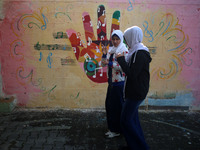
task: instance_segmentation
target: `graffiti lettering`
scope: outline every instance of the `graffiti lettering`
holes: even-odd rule
[[[58,33],[53,33],[53,37],[56,39],[67,39],[68,37],[66,33],[60,32],[56,32]]]
[[[70,97],[70,98],[75,99],[77,99],[79,96],[80,92],[78,92],[76,96],[75,96],[71,94]]]
[[[186,48],[186,49],[179,54],[178,54],[181,58],[182,61],[184,65],[189,66],[191,66],[193,62],[193,60],[189,58],[189,56],[192,52],[192,48]]]
[[[39,9],[39,13],[35,11],[31,14],[24,14],[21,16],[20,17],[18,16],[12,20],[11,27],[12,30],[15,35],[18,36],[21,34],[17,32],[19,32],[24,31],[20,29],[23,29],[26,25],[23,24],[27,24],[27,27],[31,29],[32,27],[33,29],[33,25],[34,25],[39,28],[39,29],[44,30],[47,28],[48,19],[47,18],[44,14],[44,7],[43,7]],[[16,31],[15,29],[16,26]],[[18,18],[20,19],[17,19]]]
[[[157,47],[148,47],[150,53],[152,54],[156,54],[156,51]]]
[[[26,76],[22,75],[22,72],[24,72],[24,67],[20,66],[21,67],[17,68],[16,73],[16,77],[19,83],[24,86],[25,85],[31,81],[33,74],[33,70],[31,69],[30,73]]]
[[[43,52],[40,52],[40,56],[39,61],[41,61],[43,56],[42,53]]]
[[[39,44],[39,42],[36,42],[38,43],[34,45],[34,49],[37,50],[66,50],[70,51],[71,50],[71,46],[67,46],[65,43],[65,45],[51,44]]]
[[[48,64],[48,67],[51,68],[52,66],[51,65],[52,61],[53,61],[51,57],[52,55],[51,51],[48,55],[47,59],[46,60]]]
[[[70,57],[66,57],[68,58],[63,59],[65,58],[61,58],[61,65],[74,65],[75,64],[75,60]]]
[[[161,31],[164,26],[164,22],[162,20],[159,25],[160,26],[161,26],[159,30],[155,35],[154,37],[156,37],[160,31]]]
[[[128,6],[127,10],[129,11],[133,10],[133,6],[130,0],[128,0],[130,5],[131,6]],[[134,4],[134,0],[132,0],[133,2]]]
[[[13,59],[14,58],[18,60],[18,61],[22,61],[24,58],[24,54],[19,52],[16,52],[17,48],[19,47],[23,47],[24,46],[24,42],[22,40],[18,39],[14,41],[10,44],[10,53]]]
[[[28,75],[25,76],[21,74],[24,72],[24,69],[21,65],[17,70],[17,77],[16,77],[19,83],[24,86],[25,85],[28,83],[30,83],[34,86],[40,86],[42,82],[42,79],[40,78],[36,81],[38,82],[34,82],[33,80],[33,76],[34,72],[32,68],[30,72]],[[47,92],[45,87],[41,87],[41,90],[45,92],[42,94],[48,94],[48,99],[52,100],[55,99],[55,96],[51,94],[54,89],[55,89],[57,85],[56,84],[53,88],[48,91]]]
[[[55,18],[59,17],[58,16],[58,14],[60,14],[64,15],[68,17],[69,20],[70,18],[70,22],[72,20],[70,16],[68,11],[73,8],[73,5],[69,4],[71,5],[69,5],[66,7],[66,11],[64,12],[56,12],[55,14]]]
[[[191,58],[190,59],[190,55],[192,52],[192,48],[188,47],[187,49],[186,47],[188,43],[189,39],[188,35],[185,35],[180,24],[178,24],[178,19],[176,22],[174,16],[170,13],[166,13],[166,14],[162,16],[161,20],[158,25],[159,25],[158,28],[153,28],[149,27],[151,26],[148,21],[144,21],[143,23],[144,31],[144,37],[148,39],[149,42],[154,42],[157,37],[160,41],[162,37],[166,41],[165,45],[166,49],[163,50],[168,53],[169,56],[171,53],[171,57],[167,60],[169,64],[165,68],[162,66],[159,67],[159,69],[153,69],[153,71],[158,73],[152,73],[157,75],[160,79],[169,79],[176,76],[178,73],[182,71],[182,69],[183,65],[190,66],[193,62]],[[150,53],[152,54],[156,54],[157,45],[152,47],[149,47]],[[152,26],[156,26],[154,23]],[[155,31],[153,33],[152,29],[153,30]],[[178,39],[177,35],[179,35]],[[153,34],[156,33],[155,35]]]
[[[50,89],[50,90],[43,93],[45,96],[47,93],[48,96],[49,101],[50,100],[54,100],[56,98],[55,95],[51,94],[57,86],[56,84],[55,86],[52,86],[54,87]]]
[[[147,37],[149,42],[150,42],[154,41],[153,34],[154,33],[150,30],[149,32],[148,27],[148,23],[146,20],[143,24],[144,29],[145,27],[144,36]],[[150,39],[149,40],[149,38],[150,38]]]
[[[84,99],[80,98],[80,92],[78,92],[78,93],[74,95],[75,94],[71,94],[70,97],[71,99],[75,100],[76,104],[80,106],[83,105]]]
[[[41,29],[44,30],[46,29],[48,20],[44,14],[42,12],[42,14],[44,25],[41,26]]]
[[[28,75],[24,75],[22,74],[25,70],[24,71],[24,67],[21,66],[17,68],[16,75],[17,80],[20,84],[24,86],[25,85],[29,83],[30,83],[34,86],[38,86],[41,85],[42,81],[42,79],[40,78],[36,81],[38,82],[33,81],[33,78],[34,72],[32,68],[29,74],[28,72]]]

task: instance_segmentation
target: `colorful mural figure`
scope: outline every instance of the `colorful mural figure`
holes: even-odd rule
[[[91,22],[90,15],[86,12],[85,11],[82,15],[82,19],[85,32],[85,35],[87,43],[84,43],[79,32],[77,34],[73,29],[69,29],[67,30],[67,34],[71,43],[73,49],[77,60],[84,71],[88,78],[94,82],[101,83],[107,82],[107,79],[106,68],[101,67],[100,60],[101,62],[102,52],[102,44],[106,46],[107,46],[108,50],[112,43],[111,42],[110,38],[111,37],[107,38],[106,23],[106,13],[104,5],[100,5],[97,9],[97,19],[98,17],[97,25],[97,39],[96,39],[94,34],[92,20]],[[111,29],[111,31],[119,29],[120,23],[120,11],[115,11],[113,14]]]

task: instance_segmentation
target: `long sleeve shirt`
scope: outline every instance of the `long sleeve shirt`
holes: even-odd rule
[[[125,81],[125,74],[122,70],[122,69],[117,61],[117,60],[114,53],[112,61],[109,61],[110,60],[109,59],[111,55],[110,53],[105,54],[107,55],[103,54],[102,59],[102,61],[105,61],[106,60],[110,62],[108,64],[107,68],[110,68],[108,67],[112,68],[112,81],[113,83],[118,82]],[[124,55],[126,56],[124,57],[127,57],[127,53],[128,55],[127,51]],[[104,68],[106,66],[101,63]]]

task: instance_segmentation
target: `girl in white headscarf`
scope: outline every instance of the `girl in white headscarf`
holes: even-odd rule
[[[124,38],[129,48],[129,51],[128,56],[126,59],[120,52],[117,56],[117,60],[119,63],[122,69],[125,73],[126,74],[125,89],[124,94],[125,92],[125,102],[122,109],[121,121],[121,125],[123,134],[124,135],[127,142],[127,147],[122,149],[139,150],[146,150],[148,149],[148,145],[146,144],[142,129],[140,125],[140,123],[138,115],[138,110],[139,106],[144,100],[145,99],[149,89],[149,83],[150,79],[149,66],[151,59],[150,54],[148,49],[142,42],[143,38],[143,34],[142,29],[136,26],[127,29],[124,33]]]
[[[122,104],[124,100],[123,97],[123,92],[125,77],[125,75],[122,70],[120,66],[116,60],[116,54],[119,53],[123,53],[126,57],[128,53],[128,50],[123,42],[123,35],[122,31],[118,30],[114,30],[111,36],[111,39],[113,46],[107,51],[105,46],[103,46],[103,53],[102,60],[101,62],[103,66],[107,65],[108,71],[107,70],[108,80],[108,85],[106,99],[105,105],[106,111],[108,129],[109,131],[105,134],[109,137],[107,138],[112,138],[116,136],[119,136],[121,132],[120,121],[121,112],[122,108]]]

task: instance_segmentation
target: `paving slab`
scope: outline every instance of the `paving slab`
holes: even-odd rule
[[[73,150],[117,150],[120,145],[125,145],[126,143],[123,135],[110,139],[104,135],[107,130],[105,109],[97,110],[93,109],[89,110],[47,109],[18,109],[8,113],[0,113],[0,150]],[[180,111],[146,111],[140,110],[139,113],[141,124],[147,142],[152,150],[200,150],[200,112]]]

